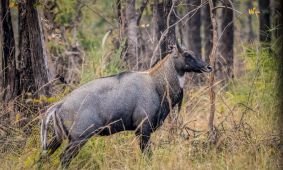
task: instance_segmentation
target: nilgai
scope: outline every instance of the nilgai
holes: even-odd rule
[[[173,107],[181,104],[183,96],[184,76],[186,72],[209,72],[212,70],[210,66],[197,57],[191,52],[183,49],[177,45],[173,49],[167,56],[156,64],[149,70],[142,72],[123,72],[112,76],[99,78],[88,83],[76,89],[67,96],[61,101],[49,108],[43,117],[41,128],[42,155],[52,155],[61,144],[63,139],[68,139],[69,143],[63,152],[60,157],[62,166],[67,167],[72,159],[77,155],[80,149],[92,136],[97,135],[107,136],[122,131],[135,131],[140,143],[140,148],[142,152],[151,153],[149,142],[151,133],[155,131],[163,122]],[[47,132],[48,122],[53,118],[55,135],[48,145]]]

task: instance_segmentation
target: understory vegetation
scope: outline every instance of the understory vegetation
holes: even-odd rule
[[[70,169],[146,169],[277,169],[279,166],[279,130],[277,125],[278,121],[276,95],[275,90],[276,76],[275,57],[269,51],[262,49],[258,49],[258,44],[254,44],[248,47],[243,47],[242,53],[238,55],[242,63],[242,68],[232,81],[224,88],[217,86],[216,123],[215,123],[218,133],[218,139],[215,145],[210,146],[207,141],[207,122],[209,110],[209,98],[207,85],[194,86],[187,81],[186,88],[186,95],[180,114],[174,113],[170,117],[160,129],[154,133],[152,138],[153,156],[151,160],[144,158],[139,149],[138,143],[134,134],[130,132],[124,132],[108,137],[93,137],[81,151],[71,164]],[[1,144],[1,169],[35,169],[39,166],[37,162],[40,154],[39,127],[38,117],[35,117],[33,121],[37,123],[31,126],[32,130],[29,135],[25,134],[22,129],[10,129],[10,133],[5,135],[5,140]],[[89,55],[83,71],[83,80],[88,81],[90,77],[106,75],[116,72],[119,68],[104,67],[104,69],[97,67],[109,64],[99,59],[100,53],[97,51],[97,56],[93,55]],[[41,167],[44,169],[56,169],[60,167],[59,156],[62,150],[61,148]],[[3,133],[7,130],[0,127],[0,132]],[[96,66],[91,63],[99,61],[101,62]],[[100,69],[101,75],[96,72]]]
[[[176,169],[180,170],[197,169],[280,169],[279,151],[280,147],[279,130],[278,100],[276,91],[277,75],[277,60],[278,56],[274,49],[265,48],[256,40],[251,43],[242,42],[239,38],[235,38],[234,59],[235,75],[229,82],[224,84],[216,79],[215,85],[216,89],[216,101],[215,126],[217,134],[217,143],[211,144],[208,140],[208,119],[210,111],[210,105],[208,81],[209,75],[203,73],[201,85],[195,85],[193,75],[187,74],[183,103],[180,113],[174,110],[162,127],[153,133],[152,140],[153,158],[149,159],[142,154],[139,147],[138,141],[133,132],[123,132],[107,137],[95,136],[83,147],[79,154],[71,163],[69,169],[153,169]],[[54,87],[52,97],[48,98],[43,96],[36,99],[25,99],[20,103],[12,103],[24,109],[26,114],[33,115],[25,126],[19,128],[13,125],[0,124],[0,169],[50,169],[60,169],[60,155],[67,141],[43,164],[38,162],[41,150],[40,137],[40,115],[53,103],[62,99],[78,86],[99,77],[111,75],[128,70],[121,58],[124,42],[121,43],[119,49],[114,45],[119,31],[115,26],[108,23],[107,18],[114,18],[113,14],[104,12],[107,8],[112,9],[111,1],[104,1],[97,6],[91,5],[84,7],[82,20],[79,24],[77,31],[77,39],[84,52],[84,60],[80,72],[81,79],[80,84],[70,85],[57,85],[65,87],[58,90]],[[76,16],[73,7],[76,1],[61,0],[57,3],[67,4],[61,10],[65,11],[59,14],[56,21],[62,25],[66,24]],[[58,40],[51,39],[46,45],[49,50],[61,53],[66,47],[60,44]],[[66,31],[67,42],[71,44],[75,42],[72,31]],[[0,118],[4,119],[11,110],[0,107]],[[40,109],[33,110],[26,106],[39,106]],[[241,27],[237,19],[235,28]],[[15,124],[20,121],[16,113]],[[144,18],[148,17],[149,11],[145,11]],[[92,10],[99,11],[100,15]]]

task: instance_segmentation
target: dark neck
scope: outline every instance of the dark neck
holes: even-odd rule
[[[182,89],[180,86],[178,78],[179,73],[176,71],[173,60],[170,54],[169,54],[162,60],[149,70],[149,75],[153,78],[157,88],[159,94],[162,95],[166,94],[167,96],[169,93],[170,99],[174,101],[175,100],[175,96],[179,94],[182,90]]]

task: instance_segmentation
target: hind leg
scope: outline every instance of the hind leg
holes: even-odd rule
[[[57,138],[56,136],[53,136],[51,140],[47,146],[47,149],[42,151],[40,156],[39,161],[42,160],[47,160],[47,158],[53,154],[61,145],[62,144],[62,140]]]
[[[37,162],[38,165],[37,166],[38,169],[42,169],[43,163],[47,161],[48,161],[48,157],[52,155],[60,146],[62,144],[62,140],[57,140],[59,139],[55,136],[53,136],[53,137],[49,143],[47,147],[47,152],[42,152]]]
[[[47,147],[47,148],[49,151],[48,152],[48,156],[50,156],[61,146],[62,142],[62,140],[57,138],[55,135],[51,140]]]
[[[67,168],[69,165],[71,161],[79,152],[79,151],[87,141],[89,139],[81,139],[83,140],[70,141],[70,142],[67,146],[63,152],[60,156],[61,164],[62,168]]]

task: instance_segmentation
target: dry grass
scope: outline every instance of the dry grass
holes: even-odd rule
[[[69,169],[279,169],[278,154],[278,137],[275,123],[276,121],[274,114],[268,114],[253,110],[248,110],[242,123],[239,122],[243,112],[245,111],[246,107],[239,106],[231,112],[224,104],[218,104],[217,122],[219,133],[219,139],[216,146],[208,146],[206,142],[207,116],[207,96],[204,92],[200,97],[192,98],[187,106],[190,112],[186,112],[184,106],[176,124],[178,128],[173,134],[168,120],[161,129],[154,133],[152,138],[153,152],[152,160],[148,160],[140,153],[137,140],[131,132],[125,132],[108,137],[95,137],[91,139],[72,163]],[[8,147],[6,151],[2,153],[0,160],[1,164],[0,169],[36,169],[37,165],[36,163],[40,150],[38,126],[34,126],[32,135],[27,137],[22,133],[19,132],[9,136],[2,147]],[[59,165],[59,155],[62,150],[58,150],[50,159],[48,162],[44,164],[43,169],[58,169]],[[231,103],[230,99],[228,96],[224,101]],[[194,132],[189,129],[196,129],[202,132]],[[202,89],[191,93],[202,93]],[[21,142],[24,147],[18,146],[17,142]]]
[[[145,159],[140,152],[137,140],[132,132],[125,132],[106,137],[93,137],[83,148],[79,154],[71,163],[70,169],[165,169],[187,169],[280,169],[279,164],[279,130],[277,126],[278,120],[276,110],[277,105],[275,95],[275,80],[274,71],[265,72],[270,69],[264,60],[263,64],[253,62],[253,58],[242,58],[247,69],[224,89],[217,85],[216,117],[215,124],[218,130],[218,140],[217,144],[211,146],[207,144],[207,121],[209,110],[209,100],[207,86],[194,87],[186,90],[186,95],[181,112],[177,117],[176,121],[170,122],[168,118],[164,125],[152,135],[153,156],[151,160]],[[28,127],[31,132],[28,136],[22,129],[18,129],[11,126],[0,125],[0,163],[1,161],[0,169],[37,169],[38,165],[37,160],[40,153],[39,132],[39,122],[35,119],[33,125]],[[63,149],[59,149],[47,162],[43,164],[42,169],[60,169],[59,155]],[[0,109],[1,118],[5,112]],[[192,87],[189,83],[186,87]]]

